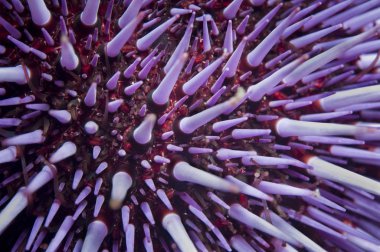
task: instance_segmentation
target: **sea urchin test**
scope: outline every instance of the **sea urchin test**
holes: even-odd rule
[[[79,252],[114,251],[180,251],[184,252],[231,251],[245,252],[256,251],[380,251],[380,144],[380,0],[225,0],[69,0],[0,0],[0,251],[72,251]]]

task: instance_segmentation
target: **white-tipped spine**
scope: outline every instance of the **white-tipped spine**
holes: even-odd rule
[[[184,181],[193,183],[201,185],[225,192],[238,193],[239,189],[237,186],[226,180],[217,176],[194,167],[186,162],[182,161],[176,164],[173,169],[173,173],[174,177],[180,181]]]
[[[79,59],[75,52],[73,47],[68,38],[66,37],[62,37],[61,42],[61,54],[60,63],[63,68],[71,71],[76,69],[79,65]]]
[[[33,23],[34,23],[39,26],[43,26],[47,24],[48,24],[51,19],[51,14],[43,0],[27,0]]]
[[[26,206],[27,206],[28,202],[27,196],[22,187],[13,197],[11,201],[8,204],[0,213],[0,234],[2,234],[9,225]]]
[[[373,86],[357,88],[338,92],[329,96],[323,98],[319,100],[319,104],[321,108],[325,111],[333,111],[340,108],[354,104],[362,103],[367,102],[371,102],[380,101],[380,99],[377,94],[380,92],[380,85],[375,85]]]
[[[156,121],[156,117],[157,118],[155,114],[148,114],[145,118],[143,122],[133,131],[133,137],[136,142],[140,144],[145,144],[149,143],[152,139],[152,131]]]
[[[243,89],[239,89],[234,97],[230,98],[229,100],[209,108],[199,113],[192,116],[183,118],[179,123],[179,127],[182,132],[186,134],[191,134],[199,128],[220,115],[221,114],[235,106],[241,99],[244,94]]]
[[[132,19],[136,16],[143,5],[144,3],[144,1],[140,0],[132,0],[127,9],[119,19],[118,22],[119,27],[122,28],[123,28],[130,23]]]
[[[231,245],[236,251],[241,252],[252,252],[256,251],[251,246],[241,235],[234,235],[230,240]]]
[[[87,26],[91,26],[95,25],[98,19],[97,15],[100,3],[100,0],[91,0],[86,2],[86,5],[83,11],[80,16],[80,19],[83,24]]]
[[[156,103],[160,105],[166,104],[168,102],[171,92],[174,87],[174,86],[177,81],[188,55],[189,54],[185,53],[184,54],[180,56],[170,69],[161,82],[157,88],[153,91],[152,96],[152,100]]]
[[[194,245],[183,225],[180,218],[177,214],[173,213],[169,213],[164,217],[162,221],[162,225],[168,232],[171,236],[181,251],[186,252],[196,252],[197,250]]]
[[[244,181],[239,180],[234,177],[230,175],[229,175],[225,178],[238,186],[241,192],[247,195],[265,200],[272,201],[273,199],[272,197],[261,191],[255,188],[250,185],[243,182]]]
[[[54,252],[58,250],[58,248],[63,240],[64,239],[74,223],[75,220],[74,220],[72,216],[66,216],[64,220],[56,233],[54,237],[49,244],[48,249],[47,247],[46,252]]]
[[[0,67],[0,83],[3,82],[12,82],[16,83],[20,85],[26,84],[31,77],[31,73],[30,71],[26,66],[25,68],[21,65],[16,65],[18,66],[10,67]]]
[[[83,241],[82,251],[89,251],[87,252],[94,251],[98,251],[102,243],[108,232],[108,229],[104,222],[103,222],[99,220],[94,220],[88,227],[88,228],[84,242]]]
[[[307,164],[313,167],[313,169],[308,170],[309,173],[316,176],[326,179],[344,184],[353,186],[367,191],[376,195],[380,195],[380,183],[376,181],[369,178],[363,176],[359,174],[348,170],[341,167],[325,161],[318,157],[312,157],[308,159]]]
[[[89,88],[86,95],[84,99],[84,102],[87,107],[92,107],[96,104],[97,92],[97,83],[95,82],[93,82]]]
[[[295,228],[286,221],[282,219],[282,218],[271,211],[270,210],[269,215],[271,221],[275,226],[285,233],[293,237],[311,251],[315,251],[326,252],[326,251],[313,241]],[[262,213],[262,217],[266,216]]]
[[[140,13],[140,14],[128,23],[128,25],[124,26],[122,30],[116,35],[114,36],[112,40],[105,45],[106,49],[106,52],[109,57],[115,57],[120,54],[121,50],[128,41],[133,34],[134,31],[138,25],[142,20],[145,16],[145,13]]]
[[[4,163],[11,162],[18,160],[17,149],[15,146],[11,146],[7,148],[6,149],[0,150],[0,164]]]
[[[76,145],[72,142],[71,141],[67,141],[49,157],[49,162],[54,163],[56,163],[73,155],[76,153],[77,149]]]
[[[283,240],[289,242],[293,244],[297,242],[284,233],[267,221],[254,214],[239,204],[232,204],[229,210],[229,213],[230,217],[239,221],[251,228],[254,228],[266,233]]]
[[[112,187],[110,203],[109,203],[111,208],[115,210],[120,209],[124,200],[129,189],[132,185],[133,181],[131,177],[128,173],[124,172],[118,172],[113,176],[112,181]]]
[[[19,135],[14,136],[3,140],[2,143],[3,146],[20,145],[36,144],[44,142],[46,138],[42,130],[36,130],[31,132]]]
[[[26,250],[30,250],[31,246],[32,246],[33,242],[37,235],[43,223],[44,219],[44,217],[42,216],[38,216],[35,221],[34,223],[29,237],[25,248]]]
[[[52,180],[55,174],[55,169],[54,167],[50,168],[49,166],[44,166],[40,172],[33,178],[27,186],[26,189],[28,193],[33,193],[37,191],[40,188],[51,180]]]
[[[58,120],[60,123],[65,124],[70,123],[72,118],[70,112],[66,110],[50,110],[49,109],[48,114]]]

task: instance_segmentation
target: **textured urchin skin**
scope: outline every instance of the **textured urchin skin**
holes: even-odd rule
[[[2,251],[196,251],[311,251],[380,251],[379,152],[379,59],[380,43],[377,24],[380,0],[319,1],[240,1],[154,1],[144,0],[70,1],[31,1],[5,0],[0,2],[0,152],[0,246]]]

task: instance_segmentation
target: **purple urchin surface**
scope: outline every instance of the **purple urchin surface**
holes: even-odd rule
[[[380,141],[380,0],[287,1],[273,0],[181,0],[0,0],[0,251],[129,251],[239,251],[380,251],[380,184],[379,179]]]

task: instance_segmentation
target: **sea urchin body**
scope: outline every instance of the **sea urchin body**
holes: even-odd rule
[[[380,157],[380,79],[379,0],[291,1],[269,0],[190,1],[150,0],[0,0],[0,31],[0,246],[2,251],[185,251],[380,251],[380,186],[378,169]]]

